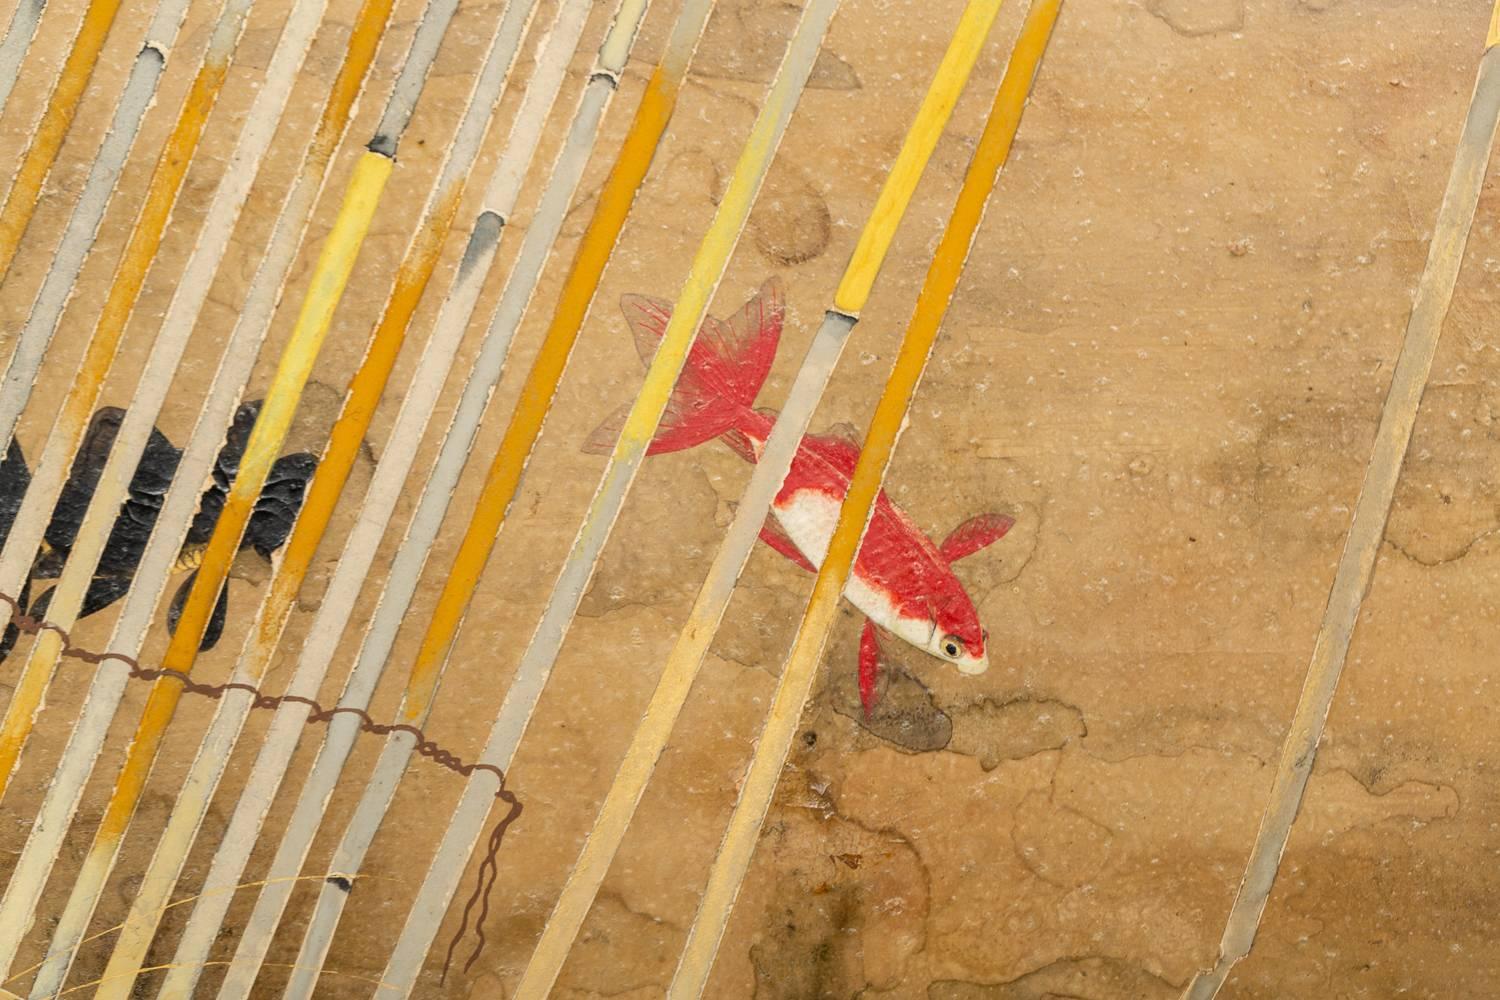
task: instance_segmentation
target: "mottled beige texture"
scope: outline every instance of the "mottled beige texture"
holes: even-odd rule
[[[992,633],[991,671],[969,679],[911,649],[895,649],[881,707],[864,721],[853,680],[859,621],[846,607],[709,987],[713,998],[915,1000],[1169,999],[1214,955],[1306,663],[1364,465],[1488,23],[1484,0],[1067,0],[1006,174],[999,185],[888,482],[891,493],[934,538],[987,509],[1016,514],[1017,529],[958,569]],[[1492,325],[1500,252],[1493,181],[1487,186],[1368,600],[1309,791],[1254,951],[1229,980],[1224,998],[1483,997],[1500,993],[1495,673],[1500,657],[1500,356]],[[477,751],[603,467],[578,442],[638,386],[641,368],[615,304],[623,292],[674,295],[795,19],[795,3],[721,0],[670,132],[624,234],[453,658],[430,732],[467,758]],[[418,996],[495,999],[513,987],[749,475],[729,450],[713,445],[647,461],[512,772],[526,810],[504,846],[486,950],[472,971],[438,983],[436,955]],[[565,1000],[657,998],[668,980],[811,578],[763,546],[753,557],[681,725],[558,985]],[[761,406],[778,406],[961,7],[959,0],[847,0],[716,303],[725,314],[772,273],[787,284],[788,328]],[[288,447],[316,446],[336,414],[501,4],[466,3],[423,100]],[[867,420],[978,133],[1024,5],[1009,4],[930,167],[813,427]],[[386,718],[595,196],[676,11],[667,0],[654,6],[504,379],[373,711]],[[421,762],[409,771],[336,940],[319,996],[368,996],[461,783]],[[333,73],[357,3],[336,0],[160,425],[184,441],[270,227],[269,214]],[[19,434],[38,452],[214,12],[198,2]],[[123,406],[231,141],[226,121],[245,112],[286,4],[264,0],[252,25],[104,402]],[[0,344],[9,349],[149,16],[127,4],[0,306]],[[186,700],[94,929],[120,920],[212,707]],[[83,694],[87,667],[67,666],[5,803],[0,869],[18,852]],[[437,307],[429,295],[290,630],[269,686],[284,682]],[[403,0],[285,299],[297,303],[353,159],[372,126],[422,4]],[[34,962],[109,789],[101,767],[22,959]],[[249,726],[178,893],[195,891],[265,726]],[[232,628],[200,670],[224,678],[267,570],[248,563],[231,586]],[[320,872],[379,747],[363,741],[308,869]],[[52,0],[34,74],[49,80],[83,0]],[[9,166],[45,93],[28,76],[0,121]],[[534,169],[483,305],[487,316],[545,175]],[[608,15],[600,4],[559,107],[569,109]],[[292,316],[283,309],[249,392],[263,388]],[[417,465],[429,463],[459,388],[451,378]],[[144,693],[133,690],[105,755],[117,761]],[[167,914],[152,960],[168,961],[187,908]],[[104,966],[108,936],[88,943],[73,982]],[[228,957],[253,895],[232,907],[218,958]],[[358,644],[352,629],[323,693],[332,698]],[[414,483],[382,550],[392,552],[418,493]],[[78,628],[80,642],[104,643],[108,613]],[[300,936],[288,926],[270,960],[291,962]],[[455,232],[434,285],[444,286],[463,241]],[[291,926],[311,912],[311,888],[293,898]],[[538,163],[549,165],[563,126],[555,118]],[[494,134],[474,176],[486,177],[503,136]],[[274,843],[265,841],[246,877],[259,878]],[[271,967],[261,992],[274,997],[286,971]],[[368,618],[383,569],[355,611]],[[285,821],[295,777],[270,816]]]

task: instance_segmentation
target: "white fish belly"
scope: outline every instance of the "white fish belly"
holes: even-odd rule
[[[826,555],[842,504],[825,493],[815,490],[799,490],[786,502],[773,505],[772,512],[783,529],[806,558],[820,568]],[[863,573],[855,570],[845,588],[844,597],[877,625],[916,647],[926,650],[932,643],[933,627],[929,621],[901,615],[885,589],[866,579]]]

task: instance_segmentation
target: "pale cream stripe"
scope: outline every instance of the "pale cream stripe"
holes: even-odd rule
[[[143,963],[159,920],[199,830],[215,788],[253,701],[245,691],[233,691],[222,698],[164,829],[112,952],[98,996],[123,998],[130,992],[133,972]],[[443,206],[456,202],[464,188],[463,179],[481,147],[492,110],[502,93],[535,4],[516,1],[502,18],[483,69],[474,79],[457,136],[446,146],[445,161],[422,214],[425,228],[446,217]],[[258,685],[271,657],[286,619],[286,607],[271,608],[271,597],[265,599],[230,681]],[[421,248],[426,253],[422,227],[412,238],[407,260]],[[290,562],[284,559],[277,567],[278,575],[286,571]],[[446,363],[438,375],[439,385],[446,372]],[[265,618],[276,619],[269,628]],[[273,585],[269,593],[281,592]],[[430,255],[435,263],[435,247]]]
[[[689,272],[664,333],[587,514],[497,716],[480,763],[507,769],[557,656],[582,594],[664,411],[672,391],[812,69],[838,0],[815,0],[806,7]],[[490,772],[476,771],[470,778],[381,979],[402,996],[409,992],[495,799],[496,777]],[[381,801],[370,795],[346,832],[345,843],[360,855],[378,826],[395,783],[392,779]],[[393,765],[410,754],[410,741],[392,738],[386,746]],[[413,693],[430,702],[431,689],[408,693],[408,716]],[[387,773],[399,778],[400,770],[392,766]]]
[[[620,9],[604,41],[522,245],[471,377],[467,382],[439,456],[392,567],[356,663],[338,703],[340,707],[364,707],[373,692],[436,531],[460,473],[512,335],[526,309],[579,182],[629,49],[619,41],[632,39],[646,8],[645,0],[631,0]],[[359,729],[349,715],[333,718],[272,863],[272,871],[298,871]],[[243,995],[249,988],[288,895],[275,886],[267,886],[257,901],[226,979],[224,996]]]
[[[815,336],[738,504],[731,524],[658,681],[656,689],[517,988],[516,1000],[540,1000],[549,993],[615,856],[674,727],[770,509],[854,322],[834,312]],[[907,337],[927,344],[935,336],[961,272],[989,194],[1010,147],[1032,79],[1058,12],[1059,0],[1038,0],[1027,20],[970,167],[952,217],[934,258]]]
[[[165,668],[185,672],[192,667],[203,630],[266,475],[279,452],[315,360],[394,165],[393,158],[401,132],[410,119],[410,109],[398,100],[387,102],[388,131],[377,133],[369,149],[358,158],[333,226],[321,250],[293,330],[280,359],[189,595],[176,631],[162,660]],[[153,685],[96,833],[54,933],[54,945],[32,987],[33,996],[46,996],[60,988],[117,856],[183,688],[170,680]],[[419,28],[392,94],[404,94],[424,80],[457,4],[451,2],[431,5]]]
[[[165,69],[190,0],[163,0],[147,30],[146,41],[135,60],[115,107],[112,120],[42,283],[34,299],[0,381],[0,450],[8,445],[17,422],[30,397],[36,377],[85,260],[93,246],[103,218]]]
[[[463,334],[464,325],[442,317],[405,392],[402,406],[357,520],[323,598],[295,675],[284,693],[316,698],[323,675],[397,499]],[[307,720],[305,706],[297,705],[278,713],[233,818],[220,840],[204,891],[178,946],[177,966],[162,987],[165,996],[186,992],[219,933],[219,925],[277,785]],[[227,754],[252,705],[248,694],[226,694],[209,732],[216,746],[202,750],[167,828],[130,920],[153,925],[166,903],[163,888],[152,879],[170,843],[170,867],[157,876],[169,888],[199,828],[222,770],[220,747]],[[518,177],[531,157],[569,56],[588,13],[588,0],[569,0],[564,21],[532,79],[496,174],[496,180]],[[256,628],[249,638],[233,679],[255,684],[273,649]],[[486,271],[466,255],[452,295],[477,295]],[[520,37],[507,27],[495,37],[508,39],[495,52],[485,77],[504,73]],[[487,118],[501,87],[489,79],[473,98],[476,120]],[[485,203],[509,210],[515,195],[514,184],[492,184]],[[481,214],[472,240],[488,241],[491,256],[499,228],[486,226],[489,210]],[[456,150],[455,172],[460,174],[473,150]],[[528,19],[533,8],[519,3],[507,15]],[[441,184],[431,200],[445,199]],[[146,937],[134,959],[143,957]],[[121,937],[132,930],[128,922]]]
[[[1461,264],[1500,117],[1500,51],[1490,44],[1481,60],[1478,78],[1433,233],[1428,256],[1376,433],[1371,455],[1298,702],[1283,747],[1259,829],[1212,968],[1200,971],[1183,993],[1184,1000],[1208,1000],[1216,995],[1236,963],[1250,952],[1315,760],[1317,749],[1382,541],[1392,500]]]
[[[4,40],[0,42],[0,113],[4,110],[13,86],[19,79],[21,65],[30,46],[46,5],[46,0],[19,0],[7,29]]]
[[[390,8],[389,0],[368,0],[360,20],[374,31],[356,29],[312,145],[305,151],[295,186],[284,201],[268,250],[260,264],[192,434],[182,454],[177,471],[106,649],[138,655],[218,450],[242,388],[250,372],[338,144]],[[56,839],[68,828],[128,682],[128,668],[111,659],[98,667],[82,713],[47,791],[16,872],[35,864],[50,866],[56,853]],[[21,891],[13,882],[6,892]]]

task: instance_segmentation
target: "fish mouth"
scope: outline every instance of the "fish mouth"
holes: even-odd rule
[[[966,675],[973,676],[977,676],[983,674],[988,670],[989,666],[988,658],[984,657],[976,660],[960,661],[955,662],[955,665],[960,672]]]

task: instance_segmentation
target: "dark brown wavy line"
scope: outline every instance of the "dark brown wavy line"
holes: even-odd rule
[[[130,678],[153,682],[167,678],[179,682],[183,692],[218,700],[229,691],[240,690],[252,694],[251,708],[270,711],[290,702],[304,705],[312,710],[305,722],[326,724],[341,713],[359,717],[360,731],[381,736],[403,731],[417,739],[416,753],[466,778],[479,770],[494,774],[499,784],[494,797],[510,806],[491,832],[474,891],[464,906],[461,924],[446,952],[442,975],[445,980],[454,952],[467,930],[471,911],[477,904],[480,909],[475,925],[476,945],[463,970],[467,972],[478,958],[486,943],[483,926],[489,911],[489,896],[498,878],[497,854],[508,829],[524,808],[517,797],[505,787],[505,774],[499,767],[479,762],[466,762],[427,737],[421,729],[412,725],[378,723],[362,708],[335,706],[329,710],[313,699],[295,695],[268,695],[253,685],[237,682],[207,684],[192,680],[188,674],[173,669],[142,667],[137,659],[122,653],[93,651],[74,645],[66,628],[25,614],[16,598],[0,592],[0,600],[9,605],[9,622],[23,634],[36,635],[50,630],[59,636],[63,645],[59,655],[97,666],[111,659],[126,665]]]

